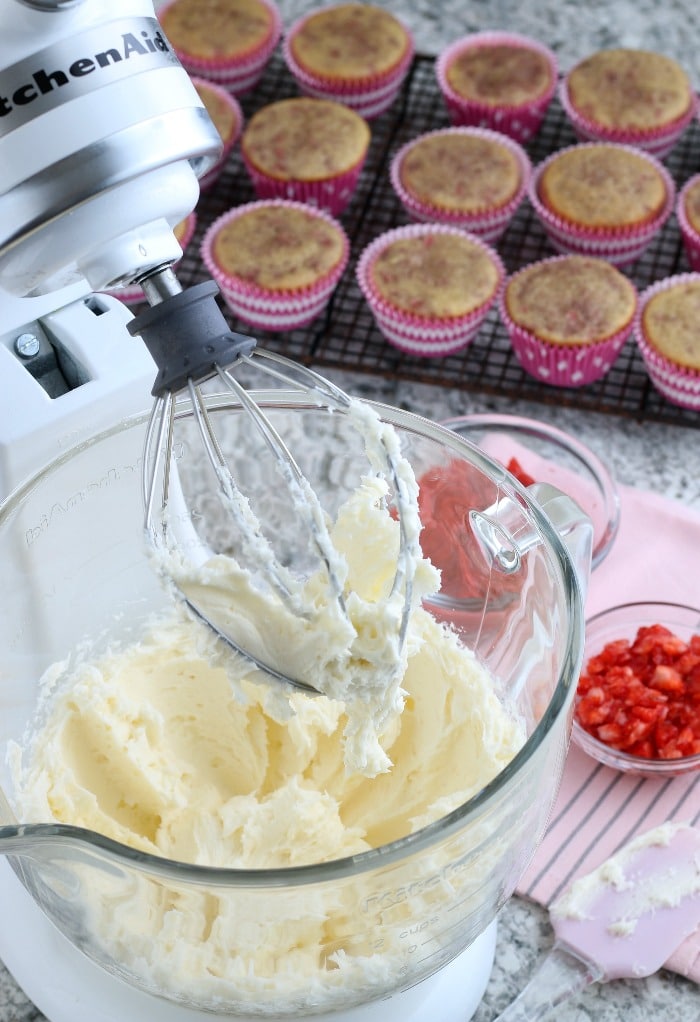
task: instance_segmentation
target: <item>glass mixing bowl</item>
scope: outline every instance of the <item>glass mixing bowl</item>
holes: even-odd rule
[[[452,431],[395,408],[375,406],[395,428],[419,480],[432,478],[432,496],[440,498],[439,471],[455,461],[473,478],[479,514],[453,514],[442,568],[448,569],[451,543],[463,546],[479,578],[468,599],[452,597],[448,584],[429,607],[453,624],[491,672],[500,695],[521,717],[527,739],[506,768],[472,798],[430,825],[379,848],[339,860],[291,868],[248,870],[194,866],[136,851],[90,831],[58,823],[19,823],[13,813],[13,773],[4,751],[34,727],[43,672],[86,642],[96,650],[138,637],[149,614],[167,607],[170,598],[152,568],[144,543],[141,468],[146,416],[132,418],[72,449],[15,492],[0,506],[0,557],[4,567],[0,617],[0,847],[32,897],[69,940],[102,967],[136,987],[191,1007],[231,1015],[293,1017],[352,1008],[409,988],[451,962],[486,930],[514,889],[544,832],[562,774],[583,647],[582,583],[559,527],[499,464]],[[330,414],[301,395],[257,396],[331,514],[367,468],[362,443],[341,412]],[[297,525],[270,459],[246,415],[226,397],[211,397],[213,424],[237,480],[281,548],[295,545]],[[213,536],[220,525],[210,511],[212,487],[198,437],[187,410],[180,413],[176,455],[185,497],[194,518],[208,518]],[[234,934],[238,949],[233,955],[227,942]],[[448,489],[442,509],[450,517]]]

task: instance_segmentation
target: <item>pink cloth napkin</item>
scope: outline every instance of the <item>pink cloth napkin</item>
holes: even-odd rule
[[[573,745],[567,758],[563,779],[547,832],[516,892],[546,907],[571,880],[592,870],[634,836],[668,820],[700,825],[700,776],[693,774],[666,781],[628,776],[599,764]],[[587,617],[620,603],[650,600],[700,605],[700,512],[653,493],[620,486],[621,517],[619,531],[611,551],[592,574],[586,604]],[[666,964],[668,968],[700,983],[700,930],[679,947]]]

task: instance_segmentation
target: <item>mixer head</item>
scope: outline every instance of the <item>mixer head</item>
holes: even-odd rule
[[[172,228],[193,210],[199,196],[198,178],[216,161],[223,144],[184,68],[180,65],[162,31],[149,0],[72,0],[0,0],[0,167],[0,287],[17,296],[46,294],[83,279],[92,291],[125,284],[159,266],[172,264],[182,254]]]

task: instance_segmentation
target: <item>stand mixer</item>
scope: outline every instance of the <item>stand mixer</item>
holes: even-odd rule
[[[131,317],[114,298],[92,293],[133,280],[138,274],[174,263],[182,254],[172,228],[193,209],[199,197],[198,178],[215,161],[222,143],[193,86],[162,35],[151,4],[126,0],[116,9],[105,2],[26,2],[3,0],[0,6],[0,163],[4,169],[0,205],[0,291],[3,297],[2,375],[6,396],[2,417],[0,493],[6,493],[24,476],[96,427],[146,406],[156,368],[140,341],[130,342],[125,328]]]
[[[143,0],[123,0],[116,11],[104,0],[0,0],[0,164],[3,168],[0,201],[0,294],[3,306],[0,363],[3,397],[0,419],[0,499],[55,456],[149,405],[156,364],[143,343],[129,336],[132,316],[116,299],[98,292],[137,281],[153,294],[170,290],[170,267],[182,254],[172,230],[196,205],[199,178],[217,158],[221,142],[187,76],[161,33],[151,5]],[[0,865],[0,896],[13,926],[0,929],[0,956],[50,1022],[82,1022],[95,1017],[120,1019],[128,1015],[171,1022],[208,1019],[212,1015],[132,987],[88,959],[48,920],[3,859]],[[312,1017],[331,1022],[366,1022],[392,1017],[421,1022],[436,1015],[446,1022],[460,1022],[474,1013],[488,981],[495,947],[495,920],[491,919],[459,954],[444,956],[433,975],[385,999]],[[546,776],[561,759],[561,736],[536,757],[538,775]],[[575,585],[565,573],[565,602],[574,603]],[[581,633],[580,607],[574,609],[574,647]],[[35,968],[38,949],[43,962],[40,976]],[[256,1017],[239,1014],[224,1017],[241,1020]]]

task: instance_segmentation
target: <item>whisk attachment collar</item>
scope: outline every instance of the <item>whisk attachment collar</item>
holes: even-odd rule
[[[189,380],[200,383],[216,375],[219,367],[230,367],[243,355],[250,355],[257,343],[254,338],[231,330],[215,299],[219,289],[214,281],[207,281],[168,296],[134,318],[128,325],[129,334],[142,338],[156,364],[158,371],[151,393],[156,397],[186,389]]]

